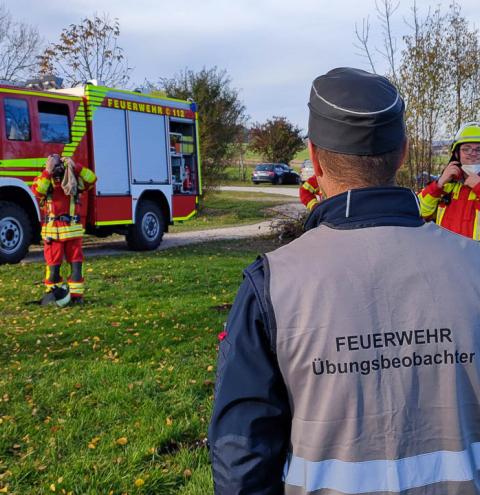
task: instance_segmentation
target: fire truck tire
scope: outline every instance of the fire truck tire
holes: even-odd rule
[[[0,201],[0,264],[8,263],[12,264],[20,262],[27,254],[32,238],[33,229],[31,221],[25,210],[20,206],[14,203],[6,201]]]
[[[162,212],[160,208],[155,202],[148,200],[143,200],[137,207],[135,224],[130,225],[126,237],[127,244],[130,249],[139,251],[146,250],[154,250],[160,245],[165,231],[165,220]]]

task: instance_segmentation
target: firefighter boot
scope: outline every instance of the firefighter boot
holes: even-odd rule
[[[71,273],[68,279],[68,283],[71,295],[71,304],[83,304],[84,285],[83,272],[83,262],[71,262]]]
[[[54,290],[60,286],[62,282],[62,278],[60,275],[60,271],[61,265],[46,265],[46,274],[44,282],[46,293],[40,301],[41,305],[49,304],[51,302],[55,302]]]

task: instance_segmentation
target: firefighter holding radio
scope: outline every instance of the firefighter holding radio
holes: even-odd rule
[[[421,215],[428,220],[433,220],[439,225],[454,232],[480,241],[480,122],[470,122],[463,125],[456,134],[451,148],[452,155],[449,163],[442,173],[439,179],[427,185],[419,194]]]
[[[44,219],[42,226],[42,238],[44,242],[44,253],[46,264],[46,274],[45,279],[46,295],[41,299],[41,304],[55,303],[59,306],[64,306],[70,303],[83,303],[84,286],[82,241],[84,230],[80,216],[81,203],[87,199],[84,193],[91,189],[97,180],[93,171],[74,163],[72,159],[54,154],[48,157],[45,168],[40,175],[35,178],[32,189],[43,208]],[[70,265],[70,272],[66,285],[62,285],[61,267],[64,257]]]

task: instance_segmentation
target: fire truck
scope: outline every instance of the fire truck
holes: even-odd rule
[[[201,187],[198,121],[197,107],[194,102],[168,98],[160,94],[151,94],[110,88],[91,83],[79,87],[53,90],[39,90],[0,84],[0,263],[17,263],[26,255],[30,244],[40,242],[41,209],[31,190],[32,181],[41,171],[49,154],[60,154],[94,170],[98,178],[95,187],[83,201],[81,218],[87,234],[102,237],[115,233],[125,235],[128,246],[136,250],[149,250],[157,248],[169,226],[176,220],[185,221],[196,214]]]

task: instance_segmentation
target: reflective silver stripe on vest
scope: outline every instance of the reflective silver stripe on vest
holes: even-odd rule
[[[452,481],[458,482],[473,480],[474,476],[473,470],[480,468],[480,443],[472,443],[469,450],[457,452],[445,451],[433,452],[396,460],[382,460],[359,462],[347,462],[334,459],[316,462],[309,461],[293,455],[287,468],[285,484],[304,488],[307,493],[322,489],[331,489],[347,494],[358,494],[387,491],[394,493],[439,482]]]

